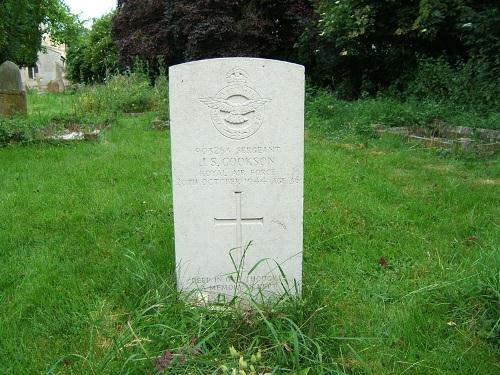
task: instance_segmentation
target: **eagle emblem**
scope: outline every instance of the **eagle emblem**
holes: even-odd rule
[[[226,75],[226,79],[229,84],[217,93],[214,97],[204,98],[199,98],[200,102],[204,104],[211,109],[211,115],[212,121],[216,129],[223,135],[229,138],[236,139],[243,139],[255,134],[262,124],[264,112],[263,111],[265,104],[271,101],[271,99],[262,98],[255,90],[245,84],[249,75],[241,69],[237,68],[232,70]]]

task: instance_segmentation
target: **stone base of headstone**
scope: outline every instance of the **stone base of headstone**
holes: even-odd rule
[[[14,90],[0,90],[0,115],[5,116],[10,116],[18,114],[23,115],[27,115],[27,105],[26,92],[22,91],[21,92]]]

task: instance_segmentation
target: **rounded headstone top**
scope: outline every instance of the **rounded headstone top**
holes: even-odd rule
[[[14,62],[7,61],[0,65],[0,90],[8,90],[23,91],[23,87],[19,68]]]

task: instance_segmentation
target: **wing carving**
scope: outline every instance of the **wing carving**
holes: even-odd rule
[[[204,98],[200,99],[200,101],[209,107],[213,109],[215,109],[219,110],[223,112],[231,113],[234,111],[235,107],[234,105],[230,104],[227,100],[223,99],[215,98]]]
[[[235,110],[236,111],[230,113],[235,114],[243,115],[248,114],[254,111],[259,107],[265,104],[271,100],[269,99],[260,98],[258,99],[253,99],[241,104],[242,105],[234,106]]]

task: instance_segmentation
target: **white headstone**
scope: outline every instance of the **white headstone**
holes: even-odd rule
[[[250,295],[267,299],[287,293],[300,294],[302,271],[303,207],[304,68],[299,65],[273,60],[249,58],[223,58],[192,62],[171,67],[169,73],[173,199],[174,203],[174,222],[178,288],[212,302],[215,298]]]

